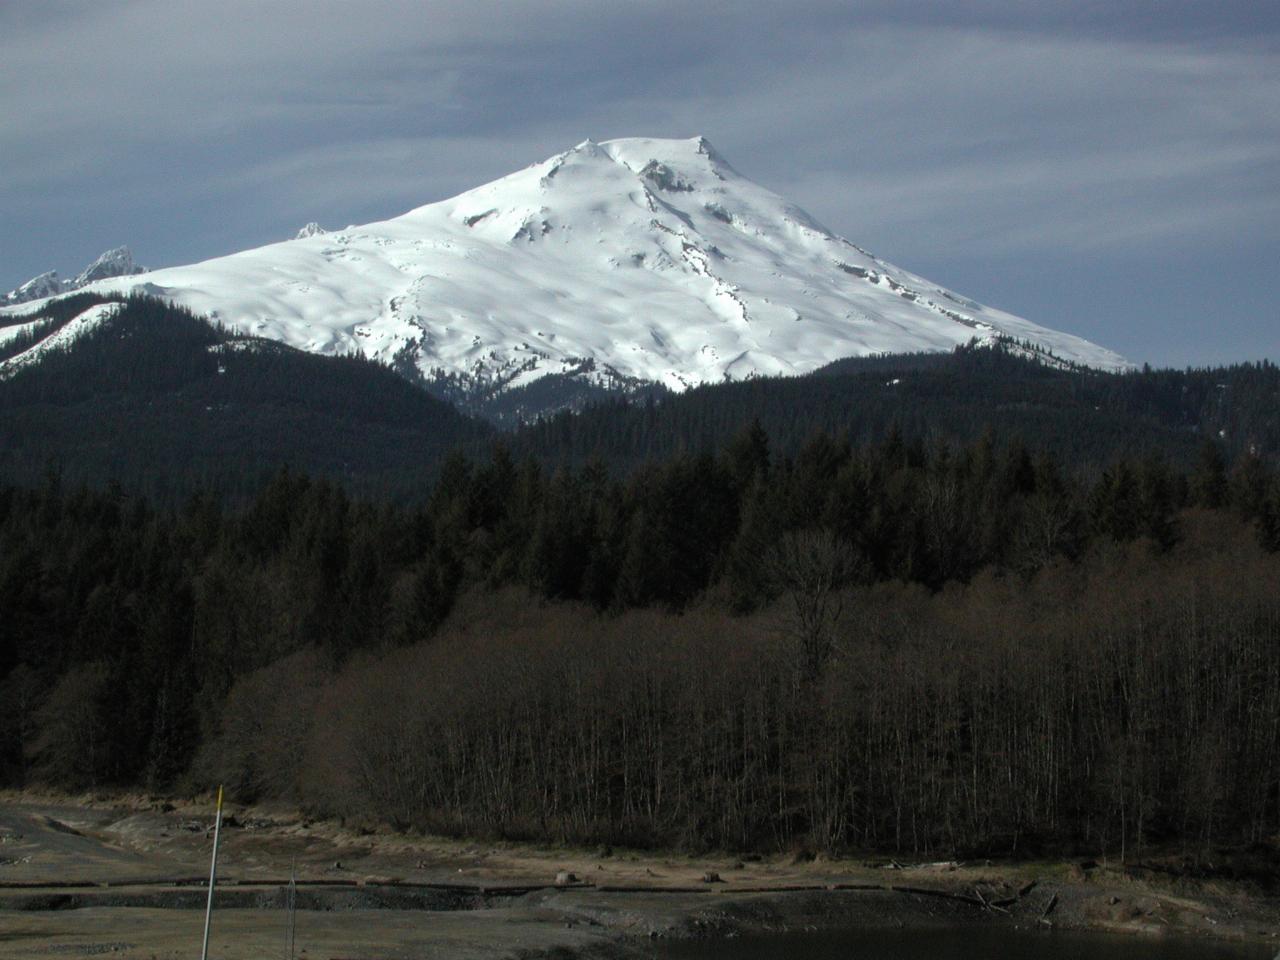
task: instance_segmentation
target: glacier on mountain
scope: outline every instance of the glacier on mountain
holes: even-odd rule
[[[361,352],[424,378],[489,392],[527,385],[551,373],[604,384],[652,382],[680,391],[696,384],[763,375],[803,374],[841,357],[914,351],[948,351],[963,343],[1009,339],[1055,360],[1115,371],[1129,364],[1113,351],[970,300],[878,258],[829,231],[807,213],[737,173],[703,137],[686,140],[625,139],[583,144],[453,198],[427,205],[390,220],[328,232],[311,223],[294,239],[195,264],[87,282],[84,288],[115,295],[137,291],[165,297],[235,328],[317,353]]]

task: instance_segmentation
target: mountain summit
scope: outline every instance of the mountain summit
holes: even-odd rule
[[[1125,360],[1107,349],[974,302],[873,256],[828,230],[802,210],[738,174],[703,137],[686,140],[628,139],[583,143],[556,156],[447,200],[420,207],[394,219],[328,232],[307,228],[298,238],[197,264],[90,282],[85,288],[105,293],[137,290],[167,298],[243,330],[319,353],[361,352],[457,390],[495,392],[558,374],[600,385],[659,383],[676,390],[703,383],[761,375],[806,373],[842,356],[946,350],[971,341],[1013,339],[1033,352],[1097,368],[1123,369]]]
[[[91,283],[108,278],[134,275],[145,272],[146,268],[136,264],[128,247],[121,246],[104,252],[72,280],[64,281],[59,278],[56,271],[50,271],[31,279],[6,295],[0,298],[0,304],[16,305],[76,291]]]

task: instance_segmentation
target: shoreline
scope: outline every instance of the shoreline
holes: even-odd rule
[[[215,918],[223,939],[219,955],[231,960],[278,948],[284,888],[297,865],[299,945],[314,944],[307,956],[397,957],[444,948],[459,958],[652,955],[651,941],[825,930],[987,925],[1155,937],[1194,937],[1269,948],[1268,958],[1280,947],[1280,901],[1241,884],[1180,878],[1134,878],[1112,867],[1055,862],[889,865],[851,859],[743,858],[454,840],[359,828],[307,818],[286,807],[233,805],[225,823]],[[0,792],[0,958],[39,955],[39,943],[56,952],[110,948],[120,957],[178,957],[202,914],[211,804],[133,795],[66,796]]]

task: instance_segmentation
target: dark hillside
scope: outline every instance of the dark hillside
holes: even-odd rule
[[[307,354],[274,342],[233,335],[181,309],[154,299],[130,299],[120,314],[64,350],[0,383],[0,475],[17,482],[31,482],[53,465],[69,480],[103,484],[111,482],[160,494],[211,486],[232,493],[245,492],[280,465],[291,465],[369,493],[409,494],[452,445],[483,440],[492,429],[463,415],[377,363],[356,357],[326,358]],[[70,316],[94,303],[84,296]]]
[[[963,348],[952,353],[842,359],[807,377],[767,378],[701,387],[654,402],[605,402],[576,415],[562,414],[519,431],[514,447],[552,461],[581,462],[596,456],[610,463],[633,465],[677,452],[711,449],[758,419],[781,454],[792,455],[817,431],[843,436],[857,446],[880,439],[894,426],[908,439],[970,442],[989,430],[1051,452],[1073,466],[1102,467],[1126,456],[1159,455],[1180,466],[1193,463],[1207,436],[1221,442],[1231,458],[1250,451],[1272,460],[1280,453],[1280,368],[1269,362],[1203,370],[1152,370],[1116,375],[1076,369],[1055,369],[1006,348]]]

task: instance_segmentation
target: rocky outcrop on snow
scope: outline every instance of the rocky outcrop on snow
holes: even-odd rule
[[[72,280],[62,281],[56,271],[50,271],[29,280],[0,299],[4,305],[15,305],[73,292],[91,283],[102,280],[135,275],[145,272],[146,268],[136,264],[128,247],[122,246],[105,251]]]
[[[106,251],[80,273],[71,283],[73,289],[78,289],[95,281],[117,277],[130,276],[145,272],[145,268],[136,264],[128,247],[122,246]]]
[[[56,271],[50,271],[32,278],[12,291],[4,297],[4,302],[15,304],[54,296],[64,291],[65,285],[60,279]]]

